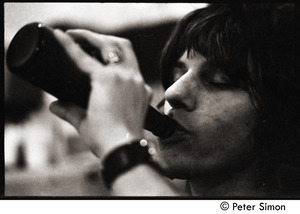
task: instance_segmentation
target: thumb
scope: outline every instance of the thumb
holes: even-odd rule
[[[49,110],[54,114],[60,118],[68,122],[75,127],[76,130],[79,131],[80,125],[82,120],[85,118],[86,114],[85,110],[74,104],[61,101],[55,101],[50,104]]]

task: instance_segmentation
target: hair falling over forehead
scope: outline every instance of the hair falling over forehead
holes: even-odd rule
[[[263,153],[273,153],[269,157],[275,157],[280,160],[286,158],[292,151],[283,152],[274,156],[274,152],[282,151],[288,148],[292,148],[296,145],[300,151],[299,133],[300,121],[299,116],[300,103],[299,74],[295,52],[295,31],[294,4],[280,4],[249,3],[245,4],[213,4],[207,7],[193,11],[180,21],[163,51],[161,61],[161,72],[163,85],[166,90],[172,83],[171,72],[177,61],[186,50],[190,54],[197,53],[203,55],[212,66],[221,70],[226,73],[236,87],[246,90],[258,104],[258,113],[262,123],[258,124],[255,136],[260,146],[265,148],[259,149]],[[293,146],[289,147],[286,142]]]
[[[197,10],[191,13],[181,20],[164,51],[161,65],[163,82],[166,89],[169,85],[169,73],[177,59],[187,50],[189,55],[194,53],[198,53],[204,56],[214,66],[224,71],[232,80],[234,82],[236,76],[241,72],[245,75],[247,68],[247,50],[244,25],[243,21],[238,14],[232,13],[231,7],[223,7],[220,5],[212,5],[206,8]]]

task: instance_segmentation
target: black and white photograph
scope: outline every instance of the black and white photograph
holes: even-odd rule
[[[113,3],[5,2],[4,7],[4,118],[4,198],[77,198],[118,199],[123,198],[214,199],[300,199],[300,81],[299,61],[296,39],[295,3],[289,3]],[[262,204],[263,209],[283,210],[283,206]],[[229,204],[230,210],[239,209],[239,204]],[[240,205],[245,211],[248,207]],[[258,205],[250,209],[259,209]]]

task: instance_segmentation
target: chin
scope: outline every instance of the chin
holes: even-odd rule
[[[215,168],[213,164],[209,164],[209,161],[203,160],[191,160],[190,156],[185,157],[187,156],[180,155],[176,157],[176,155],[165,152],[163,158],[164,156],[163,160],[165,164],[169,177],[173,178],[182,179],[188,179],[193,177],[197,177],[209,174],[213,171],[215,171]]]
[[[218,159],[211,157],[206,157],[195,159],[193,159],[191,155],[187,156],[182,155],[175,155],[171,153],[165,152],[163,158],[165,165],[166,163],[166,167],[169,177],[172,178],[183,179],[198,178],[216,175],[218,177],[225,175],[232,174],[236,172],[243,171],[252,161],[249,159],[242,161],[237,162],[236,160],[226,159]]]

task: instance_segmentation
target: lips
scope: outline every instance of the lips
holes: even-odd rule
[[[163,145],[173,145],[181,142],[186,141],[189,136],[189,134],[178,131],[177,130],[174,134],[169,137],[165,139],[160,139],[159,137],[159,143],[161,143]]]
[[[174,144],[179,143],[185,140],[190,137],[190,134],[188,130],[183,126],[179,123],[177,121],[177,126],[175,131],[172,135],[167,138],[163,139],[159,138],[159,142],[166,145],[169,144]]]

